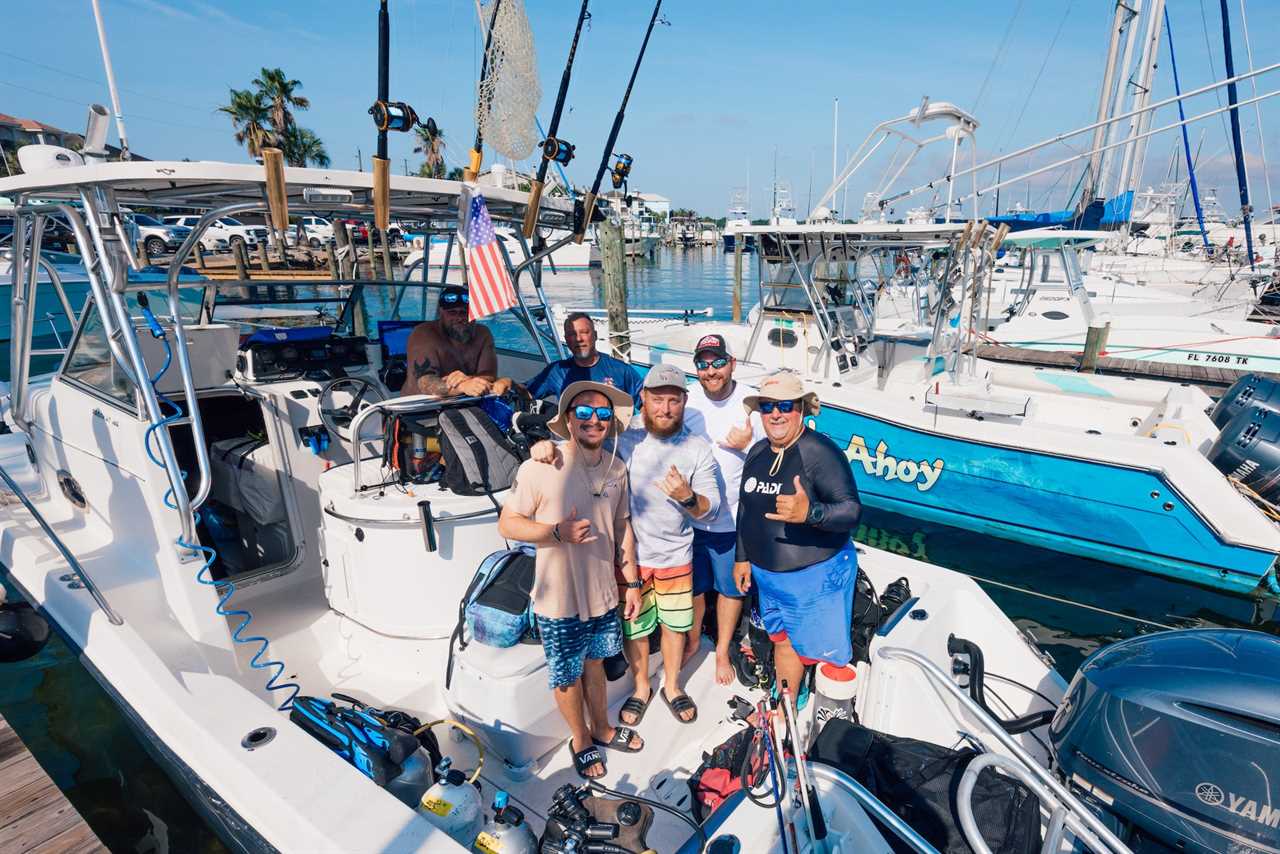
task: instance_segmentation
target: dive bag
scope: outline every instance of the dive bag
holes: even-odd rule
[[[520,450],[486,412],[478,406],[442,410],[439,414],[439,442],[444,465],[443,485],[457,495],[489,495],[511,487],[515,479],[516,472],[523,460]]]
[[[336,698],[351,704],[340,705],[332,700],[308,696],[298,696],[293,701],[289,719],[335,752],[380,786],[385,787],[402,773],[404,763],[421,747],[428,752],[432,769],[438,764],[442,756],[436,737],[429,731],[413,735],[422,725],[417,718],[398,710],[382,710],[367,706],[345,695],[335,694]]]
[[[758,727],[747,727],[735,733],[709,753],[704,753],[702,763],[688,781],[692,793],[694,818],[700,823],[704,822],[732,795],[743,788],[753,789],[762,783],[768,772],[767,758],[762,732]]]
[[[536,639],[536,624],[533,618],[531,595],[535,572],[535,549],[527,544],[492,553],[482,561],[460,602],[458,622],[450,639],[449,659],[446,682],[447,688],[451,677],[455,645],[462,650],[472,640],[488,646],[508,648],[527,638]]]

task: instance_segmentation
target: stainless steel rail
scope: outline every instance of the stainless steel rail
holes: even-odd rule
[[[0,466],[0,477],[8,488],[19,500],[39,525],[54,546],[112,624],[118,626],[125,622],[111,607],[101,592],[89,577],[77,560],[9,474]]]

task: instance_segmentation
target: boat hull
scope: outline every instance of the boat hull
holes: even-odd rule
[[[864,503],[893,512],[1238,593],[1254,593],[1275,562],[1276,554],[1223,541],[1158,472],[1084,459],[970,441],[897,423],[827,403],[818,417],[816,427],[845,449]]]

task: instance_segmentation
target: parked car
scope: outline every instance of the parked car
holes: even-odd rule
[[[175,252],[192,231],[190,227],[164,222],[146,214],[132,213],[125,216],[130,229],[133,244],[144,247],[147,255],[152,257]]]
[[[74,232],[62,217],[56,215],[45,218],[44,228],[41,245],[42,251],[56,251],[69,252],[76,246]],[[8,245],[12,239],[14,220],[10,218],[0,218],[0,244]]]
[[[239,242],[249,248],[256,248],[259,242],[268,242],[268,231],[265,225],[247,225],[231,217],[222,217],[209,225],[205,233],[212,238],[226,240],[228,248]],[[198,215],[167,216],[164,222],[176,225],[192,227],[202,218]]]
[[[297,222],[292,224],[286,233],[286,241],[289,246],[297,246],[301,235],[303,242],[316,249],[335,242],[333,227],[329,220],[323,217],[307,215],[300,218]]]
[[[202,234],[200,240],[201,248],[206,252],[214,253],[230,250],[230,242],[226,237],[219,234],[216,227],[212,226]],[[167,225],[171,225],[190,228],[194,228],[200,218],[199,216],[165,216],[162,221]]]

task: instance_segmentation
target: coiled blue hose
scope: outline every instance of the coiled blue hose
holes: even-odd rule
[[[264,688],[269,694],[278,691],[290,691],[288,695],[278,707],[278,711],[288,711],[301,689],[297,683],[280,681],[287,669],[283,662],[266,657],[269,649],[269,640],[261,635],[242,636],[251,624],[253,617],[250,611],[240,608],[229,608],[228,604],[236,593],[236,585],[228,579],[218,582],[211,578],[211,567],[217,556],[216,550],[198,543],[188,543],[180,535],[175,542],[181,547],[199,553],[205,558],[195,576],[198,583],[218,589],[220,584],[225,588],[220,595],[214,611],[223,618],[242,617],[238,626],[232,630],[231,637],[235,644],[257,644],[258,648],[249,661],[251,669],[273,671]],[[158,390],[156,385],[170,367],[172,360],[172,350],[165,331],[149,308],[145,294],[138,294],[138,302],[153,337],[160,341],[164,349],[164,360],[160,370],[149,379],[158,401],[172,410],[171,414],[148,428],[144,436],[144,448],[151,461],[161,468],[166,467],[152,446],[153,433],[182,418],[182,408]],[[162,499],[166,507],[177,510],[172,485]],[[194,515],[194,522],[199,525],[200,515],[198,511]],[[188,472],[181,471],[181,476],[184,483]]]

